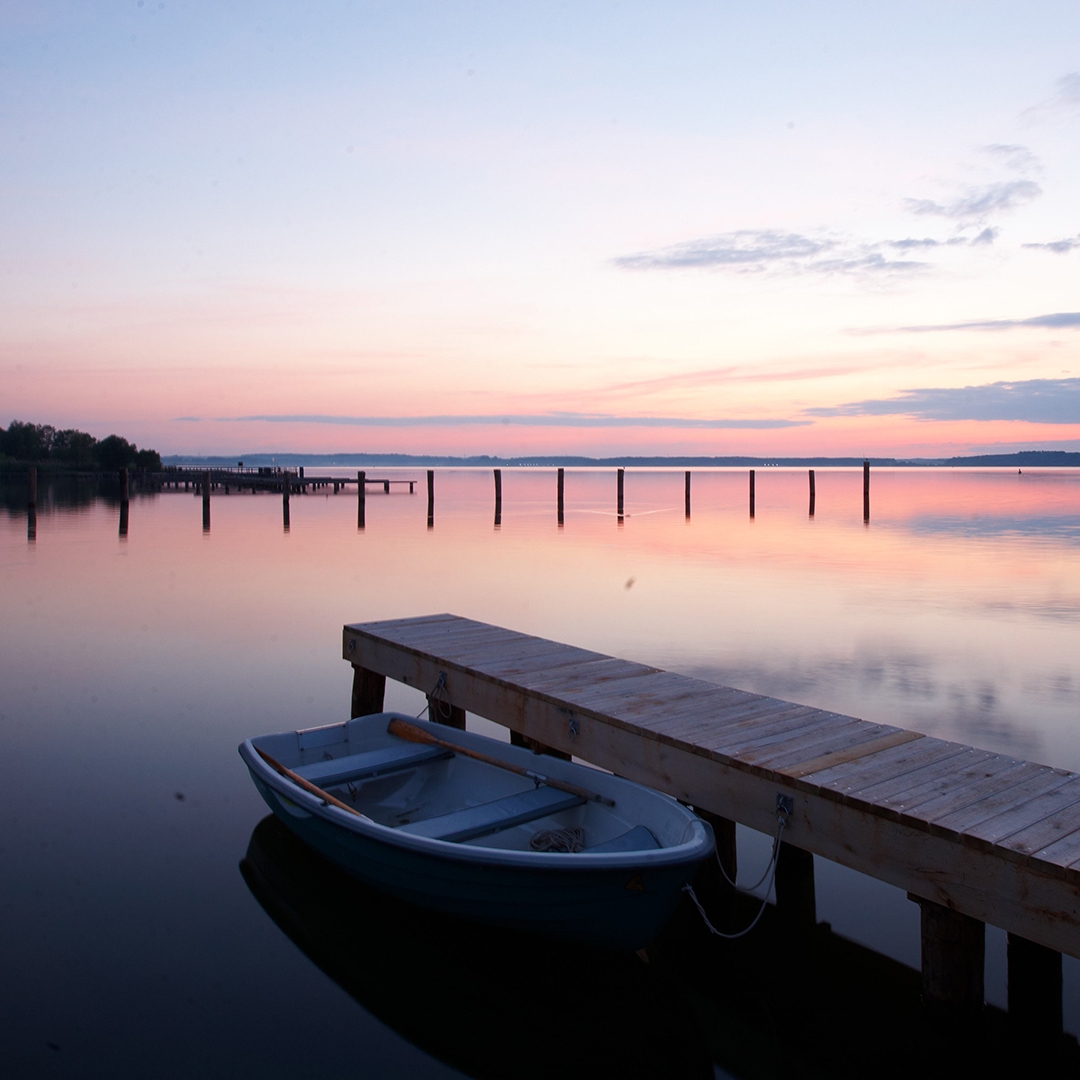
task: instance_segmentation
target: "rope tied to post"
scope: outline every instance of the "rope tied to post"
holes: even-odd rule
[[[735,940],[744,937],[754,929],[764,914],[772,887],[778,861],[782,836],[792,812],[792,802],[789,796],[778,795],[775,814],[777,822],[777,830],[773,841],[770,859],[761,877],[752,887],[740,888],[727,874],[718,852],[714,852],[723,877],[727,883],[739,893],[749,895],[767,881],[765,893],[758,911],[748,926],[738,932],[726,933],[719,930],[712,924],[690,883],[686,883],[683,888],[697,909],[707,929],[712,935],[728,940]]]
[[[427,705],[417,715],[418,720],[427,710],[429,720],[438,722],[437,718],[431,715],[432,705],[434,705],[439,718],[448,722],[452,716],[452,706],[446,690],[447,675],[446,671],[440,671],[435,685],[431,693],[427,695]]]

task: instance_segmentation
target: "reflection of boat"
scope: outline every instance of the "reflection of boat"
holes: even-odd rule
[[[301,842],[274,817],[266,817],[255,829],[240,869],[249,888],[274,921],[308,957],[367,1010],[425,1052],[474,1077],[620,1076],[713,1077],[713,1066],[683,996],[635,956],[476,924],[418,908],[358,883]]]
[[[713,847],[711,829],[675,800],[620,778],[470,733],[389,714],[377,714],[326,727],[245,740],[239,750],[268,806],[299,836],[360,879],[408,901],[466,917],[619,948],[637,948],[649,942],[671,915],[683,886]],[[500,764],[475,760],[476,753]],[[389,733],[388,724],[407,738]]]

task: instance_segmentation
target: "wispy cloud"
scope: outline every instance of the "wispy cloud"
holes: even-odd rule
[[[1058,254],[1066,254],[1075,248],[1080,247],[1080,233],[1077,236],[1054,241],[1038,243],[1025,243],[1021,246],[1025,248],[1046,250]]]
[[[869,275],[918,272],[929,268],[926,262],[890,257],[891,250],[905,251],[912,247],[937,245],[936,241],[890,241],[867,243],[830,235],[811,235],[773,230],[740,230],[701,238],[661,248],[617,257],[612,262],[621,269],[634,270],[718,269],[745,273],[772,270],[790,273]]]
[[[1017,144],[991,144],[983,147],[983,151],[992,158],[1002,164],[1007,168],[1016,172],[1025,173],[1042,171],[1042,162],[1028,147]]]
[[[1039,379],[1013,382],[1003,382],[958,388],[926,388],[905,390],[893,398],[857,401],[838,406],[806,409],[806,413],[817,417],[842,416],[906,415],[923,420],[1023,421],[1052,424],[1080,424],[1080,377],[1054,380]]]
[[[1035,120],[1045,116],[1073,113],[1080,107],[1080,71],[1072,71],[1055,80],[1053,96],[1024,110],[1020,116]]]
[[[904,204],[910,212],[919,215],[937,216],[968,225],[984,222],[991,214],[1006,212],[1031,201],[1043,193],[1037,182],[1027,179],[994,182],[980,187],[967,189],[965,193],[952,200],[943,203],[928,199],[907,199]]]
[[[859,335],[870,335],[888,333],[925,333],[959,331],[1002,331],[1027,328],[1064,329],[1080,328],[1080,312],[1060,312],[1019,319],[1002,319],[973,321],[954,323],[852,329],[847,332]]]
[[[621,428],[626,427],[704,429],[753,429],[766,430],[805,426],[813,422],[808,420],[776,418],[704,418],[624,416],[571,412],[557,412],[541,414],[506,414],[405,416],[393,417],[334,415],[326,414],[267,414],[213,418],[221,422],[258,422],[392,428],[484,426],[503,425],[533,427],[589,428]]]

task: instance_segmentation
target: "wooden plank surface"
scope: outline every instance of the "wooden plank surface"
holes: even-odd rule
[[[448,698],[455,706],[500,722],[525,735],[764,832],[771,832],[776,791],[790,791],[796,798],[786,841],[1050,947],[1080,957],[1080,776],[907,731],[731,688],[445,614],[344,627],[343,657],[357,665],[428,691],[445,671]]]

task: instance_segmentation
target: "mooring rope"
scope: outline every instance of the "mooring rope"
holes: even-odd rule
[[[429,720],[435,721],[437,719],[431,715],[431,707],[434,702],[439,717],[448,721],[452,715],[452,705],[449,700],[446,690],[446,672],[440,672],[435,685],[431,693],[427,695],[427,703],[417,715],[417,719],[421,718],[426,710]]]
[[[777,866],[782,835],[787,823],[790,811],[779,800],[776,812],[777,830],[773,843],[771,857],[763,875],[755,885],[747,889],[740,888],[728,877],[717,851],[716,858],[725,880],[740,893],[749,894],[767,880],[768,882],[760,908],[748,926],[736,933],[726,933],[719,930],[712,924],[690,883],[683,885],[683,891],[687,893],[697,909],[706,927],[711,934],[724,939],[731,940],[742,938],[753,930],[760,920],[767,906]]]

